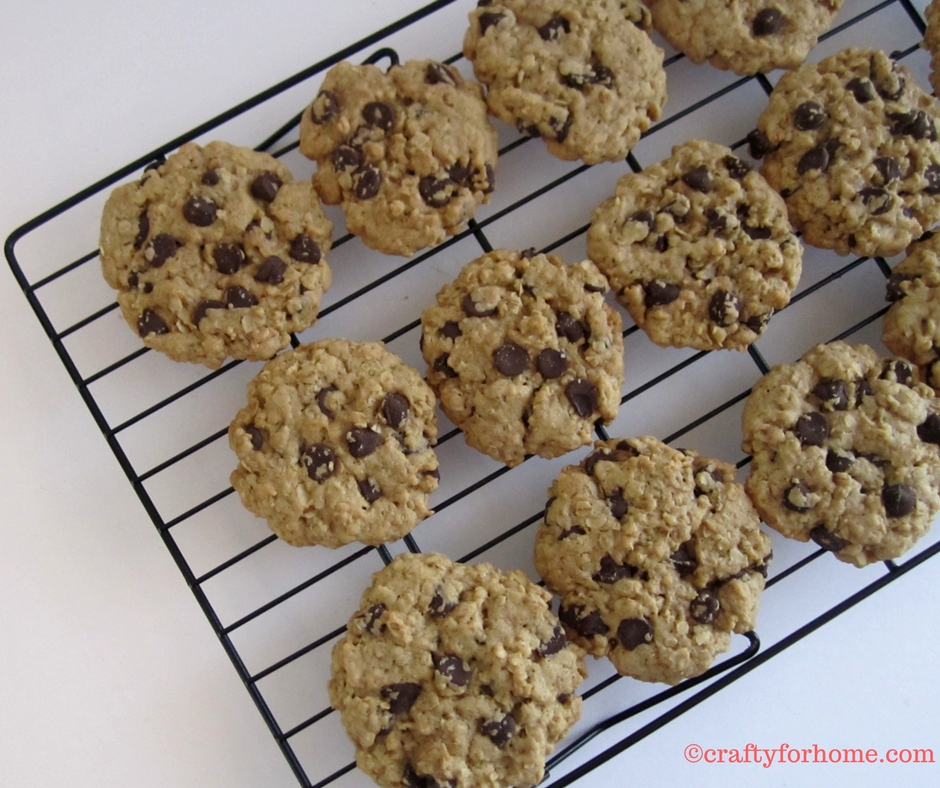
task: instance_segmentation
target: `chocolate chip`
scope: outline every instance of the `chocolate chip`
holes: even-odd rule
[[[613,517],[619,520],[626,514],[629,508],[628,503],[623,496],[622,490],[618,489],[608,495],[606,501]]]
[[[545,657],[553,655],[561,651],[566,647],[568,642],[562,627],[555,624],[551,635],[547,641],[543,641],[536,650],[535,653],[538,657]]]
[[[638,222],[645,224],[648,228],[649,232],[653,230],[655,225],[655,216],[650,210],[642,209],[634,213],[628,220]]]
[[[794,427],[794,433],[800,441],[803,446],[821,446],[829,434],[829,428],[827,419],[822,413],[816,412],[810,412],[799,417]]]
[[[498,747],[504,747],[514,736],[516,732],[516,723],[514,719],[511,715],[507,715],[500,720],[494,721],[486,721],[481,724],[480,729],[481,733],[487,737]]]
[[[212,186],[218,185],[220,178],[218,171],[215,169],[209,169],[201,176],[201,182],[203,185]]]
[[[358,149],[348,145],[340,145],[331,153],[331,161],[336,171],[343,172],[353,170],[362,164],[362,154]]]
[[[505,14],[494,12],[484,12],[478,17],[478,21],[480,33],[481,36],[485,35],[488,29],[496,25],[504,18]]]
[[[376,196],[380,189],[383,179],[380,170],[373,164],[365,163],[355,170],[352,177],[353,181],[353,192],[355,197],[360,200],[367,200]]]
[[[256,296],[242,286],[234,285],[227,288],[225,292],[225,300],[227,305],[233,308],[246,308],[259,304]]]
[[[557,335],[564,338],[573,343],[578,343],[584,338],[585,334],[584,328],[576,319],[566,312],[558,312],[556,315],[556,322],[555,326]]]
[[[910,386],[913,382],[915,378],[915,374],[911,365],[902,359],[886,360],[880,378],[886,380],[893,380],[903,385]]]
[[[894,201],[894,197],[886,189],[879,187],[868,187],[858,192],[858,196],[862,199],[863,203],[870,211],[873,216],[882,215],[890,210]]]
[[[917,427],[917,432],[918,436],[921,440],[926,442],[940,445],[940,415],[933,413],[928,415],[924,422]]]
[[[249,435],[251,441],[252,449],[255,451],[259,451],[263,447],[264,441],[264,435],[262,431],[253,424],[249,424],[244,427],[245,432]]]
[[[428,615],[433,618],[440,618],[448,614],[454,610],[457,605],[457,601],[446,601],[443,597],[439,590],[432,598],[429,604],[428,611]]]
[[[338,115],[340,110],[338,99],[334,93],[328,90],[321,91],[311,104],[310,113],[311,120],[316,124],[321,125],[330,121]]]
[[[382,688],[380,692],[382,698],[389,702],[389,711],[396,715],[408,712],[420,695],[422,690],[422,685],[417,683],[412,683],[404,682],[388,685]]]
[[[493,353],[493,359],[494,365],[499,372],[509,377],[512,377],[520,374],[527,369],[529,362],[529,358],[525,349],[516,343],[508,342],[496,349]]]
[[[933,196],[940,194],[940,165],[936,164],[931,164],[924,172],[924,178],[927,184],[923,191],[927,194]]]
[[[439,84],[456,85],[457,81],[452,71],[446,66],[440,63],[434,62],[428,64],[426,71],[426,81],[430,84]]]
[[[432,660],[435,668],[444,678],[457,687],[466,687],[470,682],[472,675],[471,671],[462,658],[453,654],[446,654],[444,655],[433,655]]]
[[[713,187],[713,182],[705,165],[699,165],[682,175],[681,179],[689,188],[702,193],[707,193],[712,191]]]
[[[745,225],[741,227],[746,235],[753,240],[767,240],[771,238],[772,234],[772,227],[760,226],[754,227]]]
[[[239,270],[246,262],[246,255],[243,247],[239,244],[230,244],[226,243],[215,246],[212,253],[215,264],[218,271],[223,274],[233,274]]]
[[[895,302],[904,298],[906,294],[902,286],[903,282],[913,281],[916,277],[909,275],[893,273],[888,278],[886,284],[886,301],[891,302]]]
[[[469,165],[465,165],[458,162],[449,167],[447,171],[450,179],[456,184],[465,186],[469,185],[473,171]]]
[[[387,394],[383,401],[381,410],[384,417],[389,426],[396,428],[400,426],[408,415],[410,403],[406,396],[396,392],[392,392]]]
[[[836,450],[828,450],[826,458],[826,467],[833,473],[845,472],[854,464],[855,460],[854,456],[850,453],[843,453]]]
[[[904,484],[893,484],[884,486],[882,493],[882,499],[885,509],[886,515],[893,518],[902,517],[914,512],[917,501],[916,494],[912,488]]]
[[[810,495],[810,490],[806,485],[799,481],[790,485],[783,493],[783,504],[788,510],[800,513],[806,512],[811,508]]]
[[[145,209],[138,217],[138,231],[133,244],[134,249],[139,249],[142,247],[148,236],[150,227],[149,217]]]
[[[653,629],[649,620],[644,618],[632,618],[622,620],[617,630],[617,634],[620,645],[627,651],[631,651],[642,645],[652,642],[653,636]]]
[[[571,528],[563,531],[559,534],[557,541],[561,541],[570,537],[574,535],[585,535],[586,533],[585,529],[578,525],[576,525]]]
[[[573,73],[564,73],[560,75],[562,81],[569,87],[583,92],[593,79],[591,73]]]
[[[599,404],[599,392],[594,383],[587,379],[579,378],[567,383],[565,390],[565,395],[577,415],[583,418],[588,418],[593,415]]]
[[[200,302],[194,311],[193,316],[193,323],[198,327],[201,321],[206,315],[208,310],[213,309],[226,309],[227,307],[226,303],[222,301],[213,299],[208,299]]]
[[[377,101],[367,103],[362,111],[363,118],[368,125],[376,127],[386,132],[390,130],[394,124],[396,115],[394,107],[387,102]]]
[[[817,545],[830,552],[837,552],[843,549],[848,545],[847,541],[837,536],[830,531],[822,524],[817,524],[810,532],[810,537]]]
[[[462,300],[462,307],[465,314],[470,317],[491,317],[497,315],[497,307],[487,308],[480,308],[474,303],[471,294],[467,293]]]
[[[318,406],[321,411],[329,420],[333,420],[335,417],[335,413],[326,405],[327,397],[332,393],[338,391],[337,387],[333,385],[329,385],[317,392],[316,399]]]
[[[751,170],[751,166],[747,163],[736,156],[732,155],[726,155],[723,159],[723,163],[727,170],[730,177],[737,180],[743,179]]]
[[[255,281],[270,284],[279,284],[283,282],[284,276],[287,266],[285,262],[278,256],[273,255],[265,258],[258,268],[254,276]]]
[[[766,328],[772,315],[772,312],[759,315],[752,316],[745,321],[745,325],[751,330],[757,334],[761,334]]]
[[[601,558],[599,571],[592,575],[592,579],[598,583],[607,584],[614,584],[620,580],[634,578],[638,572],[636,568],[628,564],[623,565],[616,563],[612,557],[608,554]]]
[[[806,101],[799,105],[793,114],[794,126],[799,130],[805,131],[817,129],[826,121],[827,114],[823,107],[817,103],[812,101]]]
[[[383,496],[381,490],[373,480],[369,479],[364,480],[358,480],[357,485],[360,493],[367,503],[371,504]]]
[[[760,11],[756,14],[752,23],[752,33],[754,37],[758,37],[770,35],[778,33],[782,29],[784,17],[779,9],[772,7],[768,7]]]
[[[842,411],[847,409],[849,400],[847,386],[845,381],[837,379],[821,379],[813,389],[813,394],[820,400],[823,407],[830,410],[837,410]]]
[[[681,290],[680,285],[665,282],[654,278],[645,288],[645,304],[647,308],[663,306],[673,302],[679,297]]]
[[[289,252],[291,258],[304,263],[315,264],[320,262],[322,254],[321,249],[318,243],[309,235],[305,233],[301,233],[294,237],[290,243]]]
[[[591,82],[605,88],[612,89],[615,81],[614,72],[609,68],[600,64],[594,64],[592,68]]]
[[[750,154],[754,158],[759,159],[776,150],[778,146],[773,145],[765,133],[759,129],[753,129],[746,137]]]
[[[440,178],[430,175],[421,178],[418,187],[419,193],[426,204],[434,208],[440,208],[446,206],[456,195],[456,184],[449,178]]]
[[[495,187],[495,171],[491,164],[486,164],[484,168],[485,182],[482,188],[483,194],[488,194],[494,191]]]
[[[702,589],[690,604],[690,613],[693,619],[700,624],[707,625],[713,623],[716,619],[720,611],[720,601],[714,594],[707,590]]]
[[[405,767],[403,777],[403,781],[406,788],[456,788],[456,781],[452,779],[440,782],[430,775],[418,774],[410,764]]]
[[[567,137],[573,122],[573,116],[570,112],[565,115],[564,121],[554,116],[550,117],[548,121],[549,125],[555,133],[555,140],[560,143],[563,143]]]
[[[894,180],[900,179],[902,174],[900,163],[896,158],[885,156],[875,158],[873,164],[882,177],[884,185]]]
[[[462,332],[457,321],[446,321],[440,330],[441,335],[452,340],[462,335]]]
[[[820,145],[809,150],[803,155],[798,163],[797,168],[798,174],[803,175],[813,170],[818,170],[822,172],[827,172],[830,162],[830,155],[825,145]]]
[[[332,476],[335,471],[335,453],[329,445],[322,443],[318,443],[303,449],[301,456],[301,462],[305,467],[310,480],[321,482]]]
[[[562,35],[570,32],[570,24],[567,19],[561,16],[554,16],[547,22],[537,29],[541,38],[546,41],[557,41]]]
[[[927,139],[934,142],[937,138],[937,133],[933,120],[922,110],[900,113],[887,113],[887,117],[892,120],[891,133],[897,136],[905,135],[910,136],[916,140],[922,140]]]
[[[566,370],[568,366],[567,356],[563,352],[550,348],[546,348],[541,351],[537,357],[536,362],[537,369],[544,379],[554,379],[560,377]]]
[[[206,227],[212,224],[215,220],[218,207],[212,200],[198,195],[194,195],[187,200],[183,207],[182,212],[184,217],[190,224],[200,227]]]
[[[437,357],[433,364],[433,370],[438,373],[442,374],[449,378],[454,378],[458,377],[458,373],[449,366],[449,353],[444,353]]]
[[[865,396],[869,396],[873,394],[873,390],[870,382],[867,379],[861,378],[856,381],[856,393],[855,402],[856,406],[861,405]]]
[[[169,234],[162,233],[157,235],[151,240],[145,253],[145,257],[148,263],[151,268],[158,268],[163,266],[166,261],[174,256],[181,245],[182,244]]]
[[[347,445],[351,455],[356,458],[361,458],[367,456],[372,453],[382,444],[383,440],[382,435],[374,430],[365,428],[353,428],[347,433],[346,438]]]
[[[686,577],[694,573],[698,566],[698,562],[695,557],[694,548],[691,542],[686,542],[679,547],[671,556],[670,558],[676,570],[680,577]]]
[[[137,326],[139,336],[143,338],[151,334],[165,334],[170,331],[165,321],[152,308],[145,308],[138,319]]]
[[[250,189],[252,196],[256,199],[263,202],[270,202],[274,200],[282,184],[281,180],[274,172],[268,171],[264,171],[255,178],[251,184]]]
[[[743,306],[741,301],[734,294],[720,290],[714,293],[709,302],[708,312],[710,319],[718,325],[724,327],[731,326],[740,319]]]
[[[859,103],[866,103],[876,98],[876,94],[871,81],[865,78],[854,78],[847,83],[846,87],[854,96]]]
[[[573,605],[569,607],[562,606],[559,610],[559,620],[583,638],[589,639],[595,636],[605,636],[609,631],[609,627],[604,621],[599,611],[595,610],[583,615],[585,608],[580,605]]]
[[[719,232],[725,230],[727,226],[727,217],[721,214],[716,209],[708,208],[705,214],[707,220],[706,225],[707,230],[715,232]]]
[[[370,607],[365,615],[364,628],[372,634],[378,634],[386,629],[386,625],[382,624],[376,627],[386,610],[386,606],[380,602]]]

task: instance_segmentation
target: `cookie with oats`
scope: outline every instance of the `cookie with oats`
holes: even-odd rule
[[[475,77],[487,86],[486,98],[491,113],[528,135],[543,138],[550,153],[564,160],[580,159],[589,164],[623,159],[653,122],[659,118],[666,99],[666,81],[662,50],[653,43],[646,31],[649,26],[649,12],[636,0],[501,0],[497,2],[481,2],[471,15],[464,41],[463,53],[473,64]]]
[[[439,554],[401,554],[375,575],[344,635],[333,648],[329,696],[356,748],[357,766],[384,788],[501,788],[534,786],[543,779],[545,759],[581,715],[582,700],[575,693],[586,674],[582,651],[569,642],[550,607],[551,596],[519,571],[504,573],[489,564],[466,565],[453,562]]]
[[[707,62],[719,69],[730,70],[741,76],[778,69],[792,69],[801,65],[817,42],[819,35],[829,28],[842,5],[842,0],[739,0],[730,3],[724,0],[644,0],[652,13],[653,26],[674,47],[696,64]]]
[[[360,237],[367,246],[385,253],[408,256],[464,230],[480,204],[487,202],[494,188],[498,149],[496,132],[488,117],[481,86],[462,77],[455,67],[429,60],[394,65],[385,73],[376,66],[342,62],[328,70],[319,92],[300,120],[300,151],[318,163],[313,182],[324,203],[341,205],[349,231]]]
[[[559,616],[570,638],[596,657],[608,657],[620,673],[645,681],[675,683],[706,671],[717,655],[728,650],[732,634],[753,630],[771,554],[770,539],[759,530],[759,519],[741,484],[734,481],[735,466],[685,450],[676,450],[651,437],[598,441],[582,463],[566,467],[551,486],[544,519],[536,538],[535,563],[548,588],[562,597]]]
[[[418,373],[380,343],[327,339],[286,351],[267,363],[248,386],[248,401],[229,426],[229,443],[239,459],[230,481],[247,509],[267,520],[270,528],[283,540],[294,546],[319,544],[334,548],[355,541],[375,545],[401,538],[429,514],[428,497],[438,485],[438,462],[433,448],[437,435],[434,394]]]
[[[595,421],[609,422],[618,414],[623,380],[623,342],[620,315],[604,301],[608,282],[590,261],[568,265],[556,256],[531,251],[495,250],[467,264],[454,281],[441,289],[435,301],[422,315],[422,353],[428,365],[428,381],[438,394],[443,412],[463,431],[467,444],[511,467],[520,464],[528,453],[551,458],[591,443]]]
[[[608,278],[618,300],[653,341],[662,346],[744,350],[765,330],[773,313],[787,305],[801,275],[802,246],[791,229],[784,202],[765,180],[729,149],[716,143],[694,140],[674,147],[671,157],[638,173],[627,173],[618,182],[616,192],[595,210],[588,233],[588,255]]]
[[[325,256],[331,245],[332,224],[323,213],[318,197],[309,183],[294,181],[286,166],[270,155],[217,140],[204,146],[189,142],[135,182],[115,188],[105,204],[101,224],[100,254],[104,278],[115,291],[124,317],[148,347],[159,350],[175,360],[199,363],[217,369],[227,357],[264,361],[289,344],[292,333],[303,331],[316,321],[322,295],[332,282]]]
[[[935,96],[937,95],[940,84],[940,0],[932,0],[924,12],[926,27],[922,44],[923,48],[929,53],[931,62],[929,80]]]
[[[805,542],[811,540],[841,560],[858,566],[902,556],[930,527],[940,505],[940,403],[930,388],[919,381],[916,367],[901,359],[884,358],[868,346],[834,342],[812,348],[797,363],[777,365],[758,381],[746,401],[743,417],[743,450],[753,456],[745,488],[765,522],[785,536]]]
[[[775,87],[755,129],[749,136],[751,154],[763,160],[760,172],[785,198],[791,221],[806,243],[845,255],[888,256],[898,254],[940,219],[940,142],[937,131],[940,105],[919,87],[910,71],[879,51],[849,47],[819,62],[785,74]]]

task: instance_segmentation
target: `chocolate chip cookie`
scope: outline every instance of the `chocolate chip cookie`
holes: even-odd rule
[[[401,554],[377,574],[333,651],[330,698],[356,748],[358,766],[384,788],[501,788],[534,786],[543,779],[545,758],[580,716],[582,703],[575,692],[586,674],[582,651],[569,642],[550,608],[551,596],[518,571],[503,573],[488,564],[462,565],[436,554]]]
[[[926,23],[926,28],[922,45],[925,50],[929,53],[931,62],[929,80],[935,96],[940,88],[940,0],[933,0],[924,11]]]
[[[663,68],[663,51],[653,43],[645,31],[649,24],[649,12],[636,0],[504,0],[481,3],[470,15],[470,24],[464,40],[464,55],[472,62],[476,78],[488,86],[486,98],[491,113],[528,135],[542,138],[553,155],[565,160],[581,159],[588,164],[623,159],[654,120],[659,119],[666,96],[666,80]]]
[[[773,312],[787,305],[801,275],[802,247],[792,231],[783,200],[756,171],[721,144],[694,140],[675,147],[671,157],[638,173],[627,173],[617,184],[616,193],[595,210],[588,233],[588,255],[608,278],[618,300],[653,341],[662,346],[743,350],[765,330]]]
[[[790,217],[805,243],[846,254],[891,256],[899,253],[940,218],[940,145],[937,134],[940,105],[917,85],[911,73],[882,52],[868,49],[848,48],[832,56],[784,75],[772,92],[769,103],[749,137],[751,154],[764,160],[760,172],[785,197]]]
[[[890,351],[912,362],[920,368],[921,379],[936,390],[940,389],[940,236],[929,231],[909,247],[905,258],[893,270],[886,285],[886,300],[893,304],[883,318],[883,342]]]
[[[422,317],[422,351],[429,368],[427,380],[437,393],[444,413],[462,430],[468,444],[510,467],[520,464],[528,453],[551,458],[590,443],[595,421],[609,422],[618,414],[623,380],[623,342],[620,315],[603,300],[608,282],[590,261],[567,265],[557,256],[497,249],[467,264],[453,283],[446,285],[437,295],[436,304],[426,309]]]
[[[673,47],[682,52],[698,65],[707,61],[716,68],[732,71],[741,76],[780,68],[792,69],[801,65],[817,42],[819,35],[829,28],[843,0],[740,0],[733,2],[720,0],[645,0],[652,13],[653,25]]]
[[[105,281],[118,292],[117,299],[126,320],[147,345],[176,360],[200,363],[215,369],[228,357],[264,361],[289,344],[291,333],[304,330],[315,322],[322,294],[331,284],[331,273],[324,256],[330,247],[332,228],[310,183],[294,181],[286,167],[270,155],[218,141],[202,146],[188,142],[160,166],[145,173],[139,181],[116,188],[106,201],[101,222],[100,254]]]
[[[596,441],[594,449],[579,465],[566,466],[551,487],[544,520],[536,538],[535,563],[549,590],[562,596],[559,616],[570,638],[596,657],[607,656],[619,672],[642,680],[673,684],[706,671],[716,656],[729,648],[732,633],[745,633],[754,627],[771,553],[770,539],[759,530],[759,519],[741,484],[734,482],[735,466],[685,450],[672,449],[653,437]]]
[[[229,429],[229,443],[240,461],[230,480],[246,508],[264,519],[281,539],[295,546],[319,544],[334,548],[355,541],[373,545],[401,538],[430,513],[427,499],[438,483],[438,463],[433,447],[437,434],[434,394],[418,373],[379,343],[329,339],[285,351],[266,364],[248,387],[248,404],[240,410]]]
[[[916,368],[904,360],[882,357],[869,346],[834,342],[812,348],[796,363],[776,366],[755,385],[746,403],[743,418],[743,449],[753,456],[745,488],[766,523],[784,535],[804,542],[811,540],[840,559],[860,567],[874,561],[898,558],[929,529],[940,503],[940,404],[929,387],[919,382]]]
[[[494,188],[498,137],[489,120],[481,86],[463,78],[454,67],[426,59],[392,66],[387,73],[374,66],[341,62],[328,71],[319,92],[300,120],[300,151],[318,163],[313,182],[324,203],[341,205],[350,232],[360,237],[369,247],[385,253],[409,256],[419,249],[434,245],[465,229],[480,204],[486,202]]]

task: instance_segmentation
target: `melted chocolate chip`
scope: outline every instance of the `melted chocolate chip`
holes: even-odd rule
[[[243,247],[239,244],[230,244],[229,243],[216,245],[212,253],[215,264],[218,271],[223,274],[233,274],[239,270],[246,262],[246,255]]]
[[[826,465],[829,470],[834,473],[845,472],[855,463],[855,457],[850,453],[845,453],[834,450],[828,450],[826,458]]]
[[[472,675],[471,671],[464,661],[459,656],[452,654],[446,654],[444,655],[433,655],[432,659],[435,669],[454,686],[461,687],[467,686],[470,682]]]
[[[497,315],[497,307],[487,308],[481,308],[476,305],[473,300],[471,294],[467,293],[462,300],[462,308],[465,314],[470,317],[491,317]]]
[[[494,12],[484,12],[478,17],[478,21],[480,33],[481,36],[485,35],[488,29],[496,25],[504,18],[505,14]]]
[[[577,415],[583,418],[589,418],[597,409],[599,402],[599,393],[595,384],[587,379],[579,378],[567,383],[565,390],[565,395]]]
[[[220,300],[212,299],[208,299],[200,302],[194,311],[193,316],[193,323],[198,327],[202,319],[206,317],[208,310],[213,309],[227,309],[226,303]]]
[[[321,482],[332,476],[335,471],[336,465],[335,451],[328,445],[323,443],[318,443],[304,449],[300,459],[305,468],[310,479]]]
[[[334,167],[339,172],[344,172],[353,170],[360,166],[362,162],[362,154],[358,149],[349,145],[340,145],[331,153],[331,161]]]
[[[363,428],[353,428],[346,434],[346,442],[351,455],[355,458],[361,458],[367,456],[375,451],[382,444],[383,439],[381,434],[371,429]]]
[[[707,625],[713,623],[716,619],[720,611],[720,601],[714,594],[707,590],[702,589],[690,604],[690,614],[695,621],[701,624]]]
[[[910,386],[913,382],[915,378],[915,374],[911,365],[907,362],[901,359],[894,359],[885,362],[880,378],[886,380],[893,380],[903,385]]]
[[[133,244],[134,249],[141,249],[149,234],[150,224],[147,212],[145,210],[138,216],[138,231]]]
[[[287,267],[286,263],[278,256],[273,255],[265,258],[258,268],[254,276],[255,281],[270,284],[279,284],[283,282],[284,277]]]
[[[693,190],[703,193],[711,192],[714,186],[706,165],[699,165],[682,175],[682,181]]]
[[[818,170],[822,172],[826,172],[830,164],[830,154],[825,145],[819,145],[809,150],[803,155],[798,163],[797,168],[798,174],[803,175],[813,170]]]
[[[386,605],[379,603],[372,606],[365,612],[364,628],[372,634],[378,634],[386,629],[385,623],[379,624],[381,619],[386,610]]]
[[[227,305],[233,308],[247,308],[259,304],[256,296],[245,288],[240,286],[235,285],[227,288],[225,292],[225,300]]]
[[[873,164],[880,174],[884,184],[900,179],[902,174],[901,166],[896,158],[885,156],[875,158]]]
[[[756,14],[752,23],[752,33],[754,37],[759,37],[776,34],[782,29],[784,18],[780,10],[773,7],[769,7],[763,9]]]
[[[457,81],[452,71],[445,65],[437,62],[433,62],[428,64],[426,71],[426,81],[430,84],[439,84],[456,85]]]
[[[800,441],[803,446],[821,446],[829,434],[829,426],[825,416],[821,413],[815,412],[810,412],[799,417],[794,427],[794,433]]]
[[[390,103],[379,101],[366,103],[362,111],[362,116],[366,124],[380,129],[385,132],[388,132],[394,124],[396,115],[394,107]]]
[[[760,226],[754,227],[745,225],[741,228],[747,236],[753,240],[767,240],[771,238],[772,234],[772,227]]]
[[[215,220],[218,209],[218,207],[211,199],[195,195],[187,200],[182,209],[183,216],[190,224],[200,227],[206,227],[212,224]]]
[[[733,294],[719,289],[710,299],[708,310],[710,319],[718,325],[724,327],[731,326],[740,319],[743,306],[741,301]]]
[[[516,723],[514,719],[511,715],[507,715],[500,720],[483,722],[480,727],[481,733],[487,737],[498,747],[503,748],[515,736],[516,730]]]
[[[538,355],[536,361],[537,369],[544,379],[555,379],[561,376],[567,369],[568,365],[567,356],[562,352],[558,350],[550,348],[544,348]]]
[[[891,133],[897,136],[910,136],[916,140],[922,140],[927,139],[934,142],[937,138],[936,128],[932,119],[922,110],[900,113],[887,113],[887,117],[892,120]]]
[[[634,650],[640,646],[652,642],[653,636],[653,630],[650,620],[643,618],[631,618],[622,620],[617,630],[617,636],[620,644],[625,650],[630,651]]]
[[[563,120],[553,116],[549,118],[548,124],[555,133],[555,140],[560,143],[563,143],[567,137],[573,122],[573,116],[569,111]]]
[[[138,334],[142,338],[152,334],[165,334],[169,332],[169,328],[163,318],[152,309],[146,308],[139,317],[137,323]]]
[[[270,202],[274,200],[282,184],[281,180],[274,172],[266,171],[258,175],[251,184],[250,189],[252,196],[256,199],[263,202]]]
[[[686,542],[679,547],[671,556],[670,558],[676,570],[680,577],[686,577],[694,573],[698,566],[698,562],[695,557],[694,548],[691,542]]]
[[[561,16],[554,16],[547,22],[537,29],[541,38],[546,41],[557,41],[562,35],[570,32],[570,24],[567,19]]]
[[[252,449],[255,451],[259,451],[263,447],[264,441],[264,435],[262,431],[253,424],[249,424],[244,427],[245,432],[249,435],[251,441]]]
[[[612,557],[608,554],[603,557],[600,562],[600,569],[592,575],[592,579],[599,583],[606,584],[613,584],[621,580],[635,577],[639,571],[636,568],[628,564],[623,565],[616,563]]]
[[[294,237],[290,244],[289,251],[290,257],[300,262],[311,264],[315,264],[320,262],[322,254],[319,244],[309,235],[305,233],[301,233]]]
[[[562,606],[559,610],[559,620],[582,637],[588,639],[598,636],[604,636],[609,632],[609,628],[603,619],[599,611],[594,610],[584,615],[585,606],[577,605],[568,607]]]
[[[439,590],[432,598],[429,604],[428,611],[428,615],[433,618],[440,618],[447,615],[455,609],[457,605],[457,601],[446,601]]]
[[[390,392],[384,399],[382,405],[382,414],[389,426],[397,428],[402,424],[409,414],[409,400],[402,394],[395,392]]]
[[[332,393],[338,391],[337,387],[333,385],[328,385],[317,393],[316,398],[317,404],[321,411],[329,420],[333,420],[335,416],[334,412],[326,405],[327,397]]]
[[[798,129],[804,131],[813,130],[819,128],[826,120],[827,114],[823,107],[817,103],[812,101],[806,101],[799,105],[793,114],[794,126]]]
[[[179,248],[182,244],[169,234],[162,233],[157,235],[151,240],[145,255],[151,268],[158,268],[163,266],[166,261],[174,256]]]
[[[882,499],[887,517],[897,518],[905,516],[915,511],[917,500],[914,490],[909,486],[902,484],[893,484],[884,486],[882,493]]]
[[[360,200],[366,200],[374,198],[378,193],[381,187],[383,178],[379,168],[372,164],[368,163],[362,165],[353,172],[353,192],[355,197]]]
[[[320,92],[311,104],[310,115],[311,120],[317,125],[321,125],[330,121],[338,115],[340,110],[338,100],[335,94],[330,91],[326,90]]]
[[[855,401],[856,407],[862,404],[864,397],[872,395],[873,391],[871,384],[866,378],[861,378],[856,381],[856,394]]]
[[[571,528],[563,531],[559,534],[557,541],[561,541],[575,535],[585,535],[586,533],[585,529],[578,525],[576,525]]]
[[[679,297],[681,290],[679,285],[665,282],[661,280],[653,280],[645,287],[645,304],[647,308],[663,306],[673,302]]]
[[[417,700],[422,690],[422,685],[417,683],[412,683],[405,682],[388,685],[382,688],[380,692],[382,698],[389,702],[389,711],[396,715],[408,712],[413,705]]]
[[[858,196],[862,199],[863,204],[868,208],[873,216],[882,215],[890,210],[894,202],[894,197],[886,189],[879,187],[867,187],[858,192]]]
[[[785,508],[798,513],[803,513],[807,511],[811,508],[810,495],[810,489],[803,483],[798,481],[790,485],[784,492],[782,501]]]
[[[613,517],[620,520],[627,512],[629,508],[628,503],[623,496],[622,489],[617,489],[607,496],[607,503]]]
[[[940,415],[933,413],[928,415],[924,422],[917,427],[917,432],[918,436],[921,440],[926,442],[940,445]]]
[[[843,549],[848,545],[847,541],[837,536],[830,531],[822,524],[817,524],[810,532],[810,538],[819,546],[825,550],[832,552],[837,552]]]
[[[440,208],[446,206],[456,195],[456,184],[449,178],[438,178],[430,175],[421,178],[418,187],[419,193],[426,204],[431,207],[436,208]]]
[[[552,634],[547,641],[543,641],[535,651],[536,656],[544,658],[558,653],[566,647],[568,642],[563,629],[561,626],[555,625],[553,629]]]
[[[821,379],[813,389],[813,393],[821,402],[821,406],[827,409],[842,411],[847,409],[849,401],[847,385],[845,381],[837,379]]]

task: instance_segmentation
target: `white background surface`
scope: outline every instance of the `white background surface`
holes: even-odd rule
[[[76,787],[137,786],[291,788],[296,782],[182,578],[111,454],[5,264],[0,267],[0,668],[0,785],[16,788],[63,783]],[[4,239],[20,224],[173,137],[421,5],[417,2],[379,0],[261,3],[138,2],[133,4],[39,2],[5,3],[0,23],[0,234]],[[940,616],[940,561],[933,559],[595,772],[591,785],[662,784],[681,779],[695,785],[940,784],[940,766],[689,766],[681,754],[689,742],[709,747],[779,747],[931,747],[940,757],[940,684],[936,677]]]

